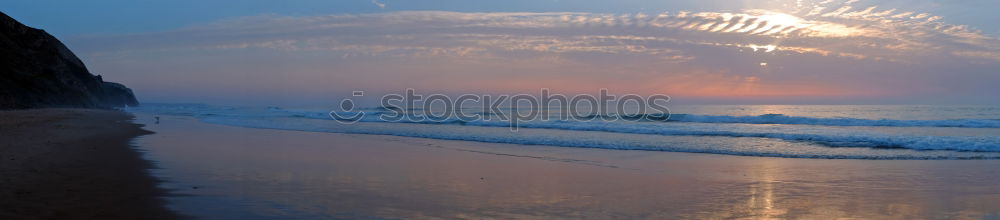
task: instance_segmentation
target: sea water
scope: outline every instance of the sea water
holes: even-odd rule
[[[570,118],[522,121],[515,132],[508,121],[480,119],[474,120],[455,119],[438,121],[416,120],[389,121],[377,116],[389,113],[387,109],[369,108],[362,110],[366,115],[361,121],[351,124],[342,123],[329,116],[330,109],[318,108],[247,107],[220,106],[197,104],[145,104],[130,111],[152,114],[191,116],[208,123],[254,128],[357,134],[370,134],[511,144],[630,150],[704,153],[751,156],[802,158],[847,159],[1000,159],[1000,106],[864,105],[704,105],[670,106],[671,115],[653,120],[595,120],[591,118]]]

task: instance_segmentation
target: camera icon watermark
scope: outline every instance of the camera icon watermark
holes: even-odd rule
[[[352,124],[357,122],[363,119],[366,113],[363,111],[356,111],[357,106],[352,98],[348,98],[341,101],[339,107],[341,109],[332,110],[327,114],[331,115],[329,116],[338,122],[348,124]],[[352,91],[352,97],[364,97],[364,91]]]

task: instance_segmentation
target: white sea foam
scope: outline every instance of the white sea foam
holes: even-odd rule
[[[708,123],[734,123],[757,124],[794,124],[813,125],[836,126],[874,126],[897,127],[958,127],[981,128],[1000,128],[1000,120],[992,119],[963,119],[941,120],[905,120],[883,119],[876,120],[870,119],[846,118],[825,118],[803,117],[790,116],[779,114],[767,114],[755,116],[704,115],[676,114],[670,117],[669,121],[685,122]]]

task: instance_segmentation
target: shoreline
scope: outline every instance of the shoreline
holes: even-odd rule
[[[999,178],[995,160],[840,160],[760,157],[674,152],[632,151],[489,143],[377,135],[349,134],[250,128],[205,123],[190,117],[164,115],[162,123],[155,123],[154,115],[83,109],[38,109],[0,112],[0,201],[0,219],[171,219],[193,217],[218,218],[383,218],[581,218],[591,217],[678,218],[828,218],[845,217],[868,218],[982,218],[1000,215],[1000,188],[992,184]]]
[[[154,168],[153,162],[143,158],[143,153],[132,145],[133,138],[153,133],[132,122],[134,115],[123,112],[87,109],[34,109],[22,110],[0,111],[0,136],[4,137],[0,146],[0,175],[0,218],[17,219],[176,219],[181,217],[166,208],[164,197],[169,193],[157,186],[161,181],[151,175],[150,169]]]
[[[558,219],[601,218],[661,218],[706,219],[737,218],[878,219],[937,218],[976,219],[1000,216],[1000,186],[994,185],[1000,173],[993,169],[1000,161],[994,160],[841,160],[757,157],[691,153],[636,151],[505,144],[376,135],[350,134],[251,128],[206,123],[187,116],[161,116],[161,123],[155,125],[153,115],[138,113],[135,121],[158,133],[136,139],[137,144],[163,168],[155,171],[156,176],[171,179],[164,187],[185,197],[169,197],[170,208],[191,216],[234,219],[273,218],[539,218]]]

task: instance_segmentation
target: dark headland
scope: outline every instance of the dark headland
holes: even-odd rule
[[[0,11],[0,77],[0,109],[18,109],[52,107],[109,108],[139,105],[131,89],[117,83],[105,82],[102,77],[91,74],[82,62],[59,40],[42,30],[28,27]]]
[[[130,144],[132,138],[150,133],[131,121],[132,115],[111,109],[139,105],[131,90],[123,85],[104,81],[101,77],[90,73],[81,61],[60,41],[42,30],[28,27],[0,11],[0,219],[174,219],[176,215],[164,208],[161,197],[166,193],[157,188],[157,180],[149,175],[148,170],[151,166]]]

